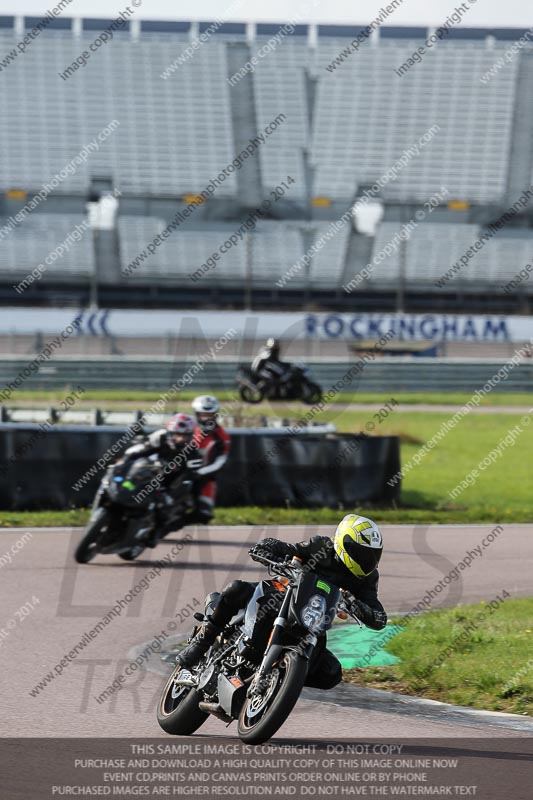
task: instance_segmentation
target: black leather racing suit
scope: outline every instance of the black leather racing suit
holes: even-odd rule
[[[342,563],[337,557],[334,548],[333,542],[329,537],[317,535],[306,541],[293,545],[271,538],[263,540],[256,545],[256,549],[261,549],[273,559],[282,559],[286,556],[297,556],[302,559],[303,564],[313,564],[312,569],[337,586],[349,592],[356,602],[357,616],[366,626],[378,631],[386,626],[387,616],[378,596],[379,575],[377,569],[366,578],[356,578]],[[342,668],[340,662],[326,647],[326,636],[322,635],[319,639],[309,667],[306,685],[322,689],[330,689],[342,680]],[[226,586],[217,600],[217,605],[211,616],[212,622],[219,627],[224,627],[235,614],[249,602],[257,584],[245,581],[235,580]]]
[[[253,361],[251,369],[254,375],[266,380],[271,381],[277,384],[287,377],[290,370],[290,364],[280,360],[279,356],[272,352],[271,348],[263,348]]]
[[[158,519],[159,535],[164,536],[176,529],[176,524],[181,523],[181,515],[174,510],[173,504],[181,493],[180,485],[178,480],[185,471],[189,477],[193,478],[194,472],[187,465],[199,457],[192,439],[190,444],[185,445],[181,448],[174,448],[169,445],[165,428],[153,432],[128,448],[125,452],[123,458],[125,460],[134,460],[138,458],[148,458],[155,455],[164,467],[159,475],[161,488],[165,491],[166,504],[158,507]]]

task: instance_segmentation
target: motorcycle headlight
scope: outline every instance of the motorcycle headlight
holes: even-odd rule
[[[308,603],[303,609],[301,613],[301,619],[303,624],[311,631],[315,631],[321,628],[324,621],[326,613],[326,599],[321,595],[313,595],[310,599]]]

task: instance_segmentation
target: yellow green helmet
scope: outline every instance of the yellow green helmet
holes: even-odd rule
[[[337,556],[352,574],[359,578],[365,577],[375,570],[381,558],[383,544],[381,530],[372,520],[355,514],[349,514],[343,518],[337,528],[334,539],[334,547]]]

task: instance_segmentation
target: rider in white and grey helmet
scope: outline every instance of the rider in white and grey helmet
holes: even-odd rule
[[[197,468],[194,474],[196,479],[195,486],[197,501],[197,521],[204,524],[210,523],[213,513],[216,495],[216,476],[226,463],[230,448],[230,436],[218,423],[218,416],[220,405],[216,397],[209,395],[202,395],[195,398],[192,404],[196,417],[197,426],[194,436],[194,442],[197,453]]]

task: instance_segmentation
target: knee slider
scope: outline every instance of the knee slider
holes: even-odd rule
[[[321,676],[321,682],[323,685],[324,689],[332,689],[342,681],[342,667],[339,661],[335,659],[336,663],[334,664],[332,660],[327,666]]]

